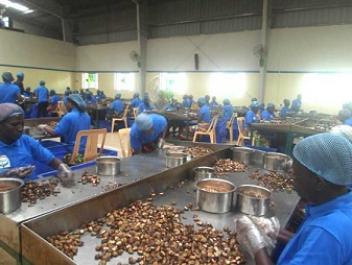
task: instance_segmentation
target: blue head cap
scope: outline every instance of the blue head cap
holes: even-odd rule
[[[25,79],[24,78],[24,73],[22,72],[18,72],[16,75],[17,78],[21,80]]]
[[[250,109],[255,112],[259,109],[259,104],[256,102],[252,102],[251,106],[250,104]]]
[[[275,110],[275,105],[272,103],[268,103],[267,106],[267,110]]]
[[[153,123],[151,118],[148,114],[142,113],[137,116],[135,121],[136,123],[137,128],[141,130],[142,131],[146,131],[150,130],[153,126]]]
[[[11,103],[4,103],[0,104],[0,122],[1,122],[11,117],[12,117],[19,115],[24,115],[24,111],[23,110],[19,105]]]
[[[45,86],[45,81],[43,80],[42,79],[39,83],[40,86]]]
[[[82,98],[79,94],[72,94],[68,96],[68,99],[74,103],[77,107],[79,110],[84,111],[85,111],[86,105],[85,101]]]
[[[198,103],[201,107],[202,106],[206,104],[206,99],[203,97],[202,97],[198,99]]]
[[[121,93],[117,93],[115,96],[115,99],[120,99],[121,97]]]
[[[305,138],[296,145],[293,151],[293,155],[298,162],[317,175],[334,184],[339,185],[348,186],[352,184],[352,142],[345,136],[341,134],[328,132],[330,133],[324,133],[318,134]]]
[[[13,81],[14,81],[14,79],[11,72],[5,72],[2,74],[2,78],[5,83],[9,83]]]
[[[230,105],[230,100],[228,99],[224,99],[223,102],[224,105]]]

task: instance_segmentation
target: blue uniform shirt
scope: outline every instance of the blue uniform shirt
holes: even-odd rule
[[[226,105],[224,105],[223,109],[224,117],[226,121],[230,121],[231,118],[234,112],[234,109],[232,105],[230,104]]]
[[[350,234],[352,230],[352,192],[348,193],[323,204],[307,207],[307,215],[306,219],[298,231],[285,248],[278,261],[277,265],[299,265],[303,264],[316,265],[352,265],[352,242]]]
[[[200,108],[198,113],[199,119],[202,122],[210,123],[211,119],[211,114],[209,105],[206,104],[204,105]]]
[[[91,119],[89,115],[85,112],[79,112],[79,110],[75,108],[73,108],[70,112],[63,116],[61,120],[59,122],[54,130],[56,134],[62,137],[64,143],[70,144],[74,144],[75,142],[77,133],[82,130],[89,130],[90,128],[91,123]],[[82,140],[80,144],[83,144]]]
[[[131,104],[132,108],[138,108],[141,103],[141,100],[138,98],[134,98],[131,100]]]
[[[17,97],[20,93],[20,89],[17,85],[10,83],[4,83],[0,85],[0,103],[16,103]]]
[[[9,145],[6,144],[0,141],[0,170],[3,170],[7,168],[13,168],[34,165],[34,161],[38,161],[45,164],[49,164],[55,158],[53,154],[47,149],[42,146],[39,142],[27,135],[22,135],[17,141]],[[36,175],[33,173],[32,178]]]
[[[57,95],[53,95],[55,96],[51,96],[49,102],[50,100],[50,104],[54,105],[58,104],[58,103],[61,99],[61,97]]]
[[[265,111],[262,111],[261,115],[261,119],[265,121],[270,121],[274,118],[274,114],[271,113],[267,110],[263,110]]]
[[[292,101],[292,105],[291,108],[294,112],[298,112],[300,110],[302,102],[301,104],[301,100],[297,99],[296,99]]]
[[[191,108],[192,102],[192,100],[188,98],[187,98],[183,100],[182,105],[184,108]]]
[[[282,108],[280,112],[280,118],[282,119],[286,119],[287,115],[289,112],[289,108],[285,106],[283,107]]]
[[[151,133],[146,133],[140,130],[135,123],[132,125],[130,135],[131,143],[131,147],[135,150],[139,151],[142,147],[142,145],[155,142],[166,129],[167,127],[167,122],[166,118],[160,115],[156,114],[149,114],[152,120],[153,124],[153,128]]]
[[[36,91],[34,91],[38,99],[38,101],[39,103],[44,102],[48,102],[48,97],[49,93],[48,89],[44,86],[39,86],[39,87],[34,90]]]
[[[257,117],[255,113],[251,110],[250,110],[246,113],[245,120],[245,128],[248,128],[250,124],[257,121]]]
[[[117,99],[113,101],[111,107],[115,113],[119,114],[120,113],[124,111],[124,104],[122,100],[121,99]]]
[[[346,125],[352,126],[352,117],[347,119],[344,121],[345,126]]]
[[[150,104],[146,104],[143,102],[141,102],[139,106],[139,113],[141,113],[145,111],[148,111],[152,110],[152,106]]]

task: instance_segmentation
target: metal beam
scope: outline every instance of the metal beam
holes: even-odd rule
[[[63,9],[63,7],[54,0],[22,0],[23,2],[28,4],[29,6],[42,11],[49,14],[59,18],[61,19],[62,18],[65,16]]]

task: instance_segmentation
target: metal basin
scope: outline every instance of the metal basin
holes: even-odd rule
[[[255,166],[253,167],[263,168],[264,166],[264,159],[266,152],[264,151],[258,150],[256,150],[252,152],[250,158],[250,165]]]
[[[226,180],[215,178],[210,179],[204,179],[197,182],[196,186],[197,190],[196,195],[196,202],[200,210],[212,213],[224,213],[228,212],[232,209],[233,201],[233,195],[236,188],[234,184]]]
[[[215,177],[214,176],[214,168],[210,167],[197,167],[193,169],[194,175],[195,180],[198,181],[203,179],[207,179]]]
[[[260,186],[252,185],[240,185],[237,190],[237,203],[236,207],[241,213],[257,216],[262,216],[267,215],[270,209],[271,194],[270,190]]]
[[[234,148],[233,149],[233,160],[236,161],[243,163],[249,166],[251,157],[252,153],[256,150],[250,148],[244,147],[236,147]]]
[[[21,205],[21,189],[24,184],[24,181],[20,179],[12,178],[1,178],[0,181],[0,213],[7,214],[8,214],[18,209]]]
[[[115,176],[119,174],[120,172],[120,159],[116,156],[101,156],[96,159],[96,173],[101,176]]]
[[[272,152],[269,152],[265,154],[264,159],[264,169],[276,171],[286,171],[291,167],[292,163],[292,159],[288,156],[284,154]]]
[[[173,152],[167,151],[166,154],[166,166],[167,168],[171,168],[179,166],[187,162],[187,156],[189,156],[185,153],[179,152]]]

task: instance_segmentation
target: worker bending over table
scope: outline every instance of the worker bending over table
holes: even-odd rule
[[[287,244],[276,264],[281,265],[296,265],[300,264],[319,265],[352,265],[352,243],[349,231],[352,231],[352,194],[349,187],[352,183],[352,150],[351,133],[341,132],[316,134],[307,138],[298,143],[293,151],[294,160],[293,167],[295,188],[298,194],[306,203],[306,218],[296,233],[291,237],[287,234]],[[267,253],[265,236],[274,237],[274,235],[264,235],[262,231],[253,218],[243,215],[235,220],[238,239],[240,244],[246,247],[255,258],[257,265],[268,265],[273,264]]]
[[[4,72],[2,75],[3,84],[0,84],[0,103],[16,103],[16,101],[20,100],[20,88],[16,85],[11,82],[15,79],[14,78],[10,72]]]
[[[89,130],[91,126],[91,120],[90,116],[86,113],[86,104],[79,94],[72,94],[67,97],[66,108],[68,113],[64,115],[55,128],[51,128],[49,125],[43,124],[38,125],[38,128],[45,131],[50,135],[60,137],[64,143],[74,145],[75,143],[77,133],[82,130]],[[85,146],[85,141],[81,141],[81,146]]]
[[[37,178],[33,171],[34,169],[34,161],[38,161],[58,170],[58,176],[64,185],[68,185],[72,184],[72,173],[69,167],[59,160],[47,149],[42,146],[39,142],[27,135],[23,135],[24,123],[24,113],[21,107],[15,104],[9,103],[0,104],[0,177],[24,177],[28,176],[30,179]]]
[[[130,134],[131,146],[134,155],[141,152],[146,153],[154,151],[158,147],[158,143],[163,143],[167,129],[167,121],[165,117],[161,115],[152,113],[151,114],[143,113],[138,115],[134,123],[131,128]]]

